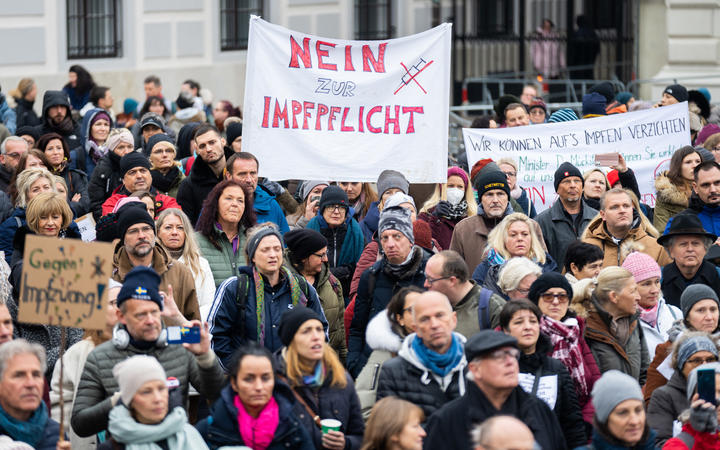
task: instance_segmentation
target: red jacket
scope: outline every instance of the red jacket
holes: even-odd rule
[[[152,187],[151,194],[155,196],[155,215],[166,209],[173,208],[182,209],[175,199],[167,195],[158,193],[156,189]],[[102,205],[102,217],[112,212],[115,206],[119,200],[128,196],[122,184],[113,193]]]
[[[720,434],[716,433],[712,434],[699,432],[695,430],[688,423],[683,426],[682,430],[691,435],[694,439],[694,444],[692,448],[688,448],[683,441],[676,437],[669,439],[661,449],[666,450],[720,450]]]

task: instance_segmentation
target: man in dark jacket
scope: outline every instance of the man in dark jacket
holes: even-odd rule
[[[13,441],[23,442],[35,449],[45,450],[70,449],[69,441],[58,444],[60,429],[59,424],[49,417],[48,410],[42,399],[44,386],[45,353],[41,345],[29,343],[22,338],[3,344],[0,348],[0,366],[3,370],[0,374],[0,435],[9,436]]]
[[[540,226],[548,251],[559,267],[563,267],[565,254],[568,246],[571,242],[580,238],[588,224],[596,215],[598,211],[588,206],[583,199],[583,178],[581,173],[572,163],[564,162],[559,166],[554,175],[554,185],[558,198],[550,208],[540,213],[535,219]]]
[[[278,183],[266,182],[260,185],[258,176],[259,166],[259,162],[255,156],[247,152],[240,152],[234,154],[228,158],[225,173],[226,178],[231,179],[245,187],[248,191],[253,193],[253,207],[256,214],[257,223],[273,222],[283,234],[290,230],[282,208],[279,203],[276,195],[290,196]],[[273,193],[268,186],[271,186],[276,193]]]
[[[471,337],[465,345],[465,352],[468,363],[469,377],[473,380],[468,383],[466,392],[463,396],[448,403],[429,418],[426,428],[427,436],[424,442],[424,449],[437,449],[441,448],[464,449],[472,448],[469,437],[473,426],[491,417],[499,415],[508,415],[516,417],[527,425],[533,433],[536,441],[544,449],[562,450],[567,448],[562,430],[555,415],[543,401],[525,392],[519,385],[519,372],[518,359],[520,355],[515,338],[497,331],[483,330]]]
[[[109,414],[120,398],[118,383],[112,372],[117,363],[135,355],[147,355],[155,357],[164,369],[168,378],[182,394],[183,405],[187,404],[188,391],[190,384],[211,401],[218,397],[225,382],[224,374],[214,353],[210,347],[210,337],[208,333],[208,325],[197,320],[186,322],[187,326],[200,326],[200,344],[168,345],[167,331],[163,329],[162,319],[165,307],[171,304],[159,294],[160,276],[150,267],[135,267],[125,278],[117,299],[117,314],[119,322],[113,333],[113,339],[98,346],[89,354],[80,379],[73,407],[71,423],[74,431],[81,437],[87,437],[105,430],[108,425]],[[173,295],[169,290],[164,297]]]
[[[378,381],[377,400],[389,396],[394,396],[408,401],[422,408],[426,418],[447,402],[465,394],[465,368],[467,364],[463,350],[465,338],[454,331],[458,319],[447,297],[440,292],[426,292],[419,295],[413,306],[413,318],[417,327],[416,332],[406,337],[396,357],[384,363]]]
[[[122,183],[122,179],[120,165],[121,158],[134,150],[134,141],[132,135],[128,129],[116,129],[111,132],[106,143],[108,150],[107,154],[98,161],[90,179],[88,186],[88,192],[90,199],[90,209],[96,221],[102,216],[102,205]]]
[[[40,136],[47,133],[54,132],[59,134],[64,137],[67,142],[69,150],[73,150],[78,147],[82,147],[82,136],[80,126],[73,121],[71,114],[71,106],[67,95],[61,91],[48,90],[44,93],[41,123],[35,128]]]
[[[360,279],[355,305],[354,313],[349,333],[347,368],[354,378],[360,373],[372,351],[366,343],[365,332],[370,319],[385,309],[392,296],[399,288],[411,285],[422,287],[425,281],[424,270],[429,255],[419,247],[415,245],[410,211],[400,207],[384,208],[380,218],[378,229],[383,258],[363,273]]]
[[[20,159],[29,149],[29,145],[23,138],[16,136],[9,136],[0,143],[0,188],[3,192],[7,191],[8,186],[14,172],[18,165]]]
[[[665,234],[658,239],[658,243],[666,248],[674,262],[662,267],[661,288],[665,301],[672,306],[681,307],[680,298],[686,287],[692,284],[701,283],[709,286],[716,292],[720,292],[720,274],[717,267],[703,259],[710,245],[718,238],[714,234],[708,233],[697,215],[693,214],[679,214],[674,217],[671,226]]]
[[[225,140],[220,135],[219,131],[213,125],[203,124],[196,129],[194,136],[194,140],[197,146],[197,157],[193,164],[189,176],[181,182],[178,192],[177,200],[193,225],[196,223],[202,208],[202,204],[216,184],[222,181],[226,162],[225,148]]]

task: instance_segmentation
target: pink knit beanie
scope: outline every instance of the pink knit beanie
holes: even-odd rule
[[[622,265],[622,267],[626,269],[632,273],[635,280],[638,283],[653,277],[661,277],[661,270],[657,262],[650,256],[641,252],[634,252],[628,255]]]

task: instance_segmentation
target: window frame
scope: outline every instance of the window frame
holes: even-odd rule
[[[219,43],[221,52],[243,50],[247,50],[248,46],[249,32],[249,24],[248,27],[248,35],[244,37],[237,35],[240,14],[247,14],[248,20],[251,15],[263,15],[265,8],[265,0],[220,0],[219,5]],[[232,28],[237,31],[235,36],[229,36],[230,31],[226,27],[226,19],[232,19],[233,23]],[[240,4],[245,2],[245,7]],[[231,3],[233,7],[228,7]],[[233,14],[229,18],[228,14]]]
[[[111,13],[88,12],[88,6],[94,3],[93,0],[66,0],[66,55],[68,60],[114,58],[122,57],[122,9],[121,0],[106,0],[112,4]],[[111,35],[107,43],[90,42],[93,25],[93,19],[97,21],[96,26],[106,20],[111,21]],[[76,34],[78,45],[73,48],[71,40],[71,34],[74,30]],[[100,29],[97,34],[107,33],[108,29]],[[71,10],[81,11],[76,14],[71,14]],[[72,4],[76,4],[77,8],[71,8]],[[109,49],[104,51],[101,49]]]

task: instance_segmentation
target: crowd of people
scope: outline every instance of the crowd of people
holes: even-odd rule
[[[620,154],[617,164],[583,173],[570,162],[561,163],[553,176],[557,200],[544,211],[519,184],[518,161],[483,159],[469,167],[460,160],[448,165],[447,179],[423,195],[399,170],[384,169],[373,183],[332,180],[270,180],[259,177],[262,160],[242,148],[242,113],[227,100],[208,105],[196,80],[185,81],[175,102],[164,97],[159,77],[145,78],[146,101],[125,100],[122,113],[114,112],[111,88],[96,85],[86,69],[72,65],[67,86],[42,93],[41,115],[34,113],[35,83],[24,78],[12,92],[16,106],[0,128],[0,301],[0,443],[20,448],[61,449],[202,449],[206,448],[299,449],[720,449],[720,349],[720,245],[720,122],[707,91],[669,85],[656,108],[688,100],[692,145],[675,150],[667,171],[657,175],[654,206],[642,203],[635,174]],[[76,220],[93,217],[97,240],[115,243],[103,331],[18,322],[26,236],[34,234],[62,239],[84,239]],[[475,119],[474,127],[509,127],[587,119],[654,106],[601,81],[584,96],[581,115],[568,108],[550,113],[535,85],[526,85],[520,98],[507,95],[498,99],[494,116]],[[199,343],[170,344],[169,326],[198,329]],[[707,372],[715,382],[717,399],[707,397]]]

